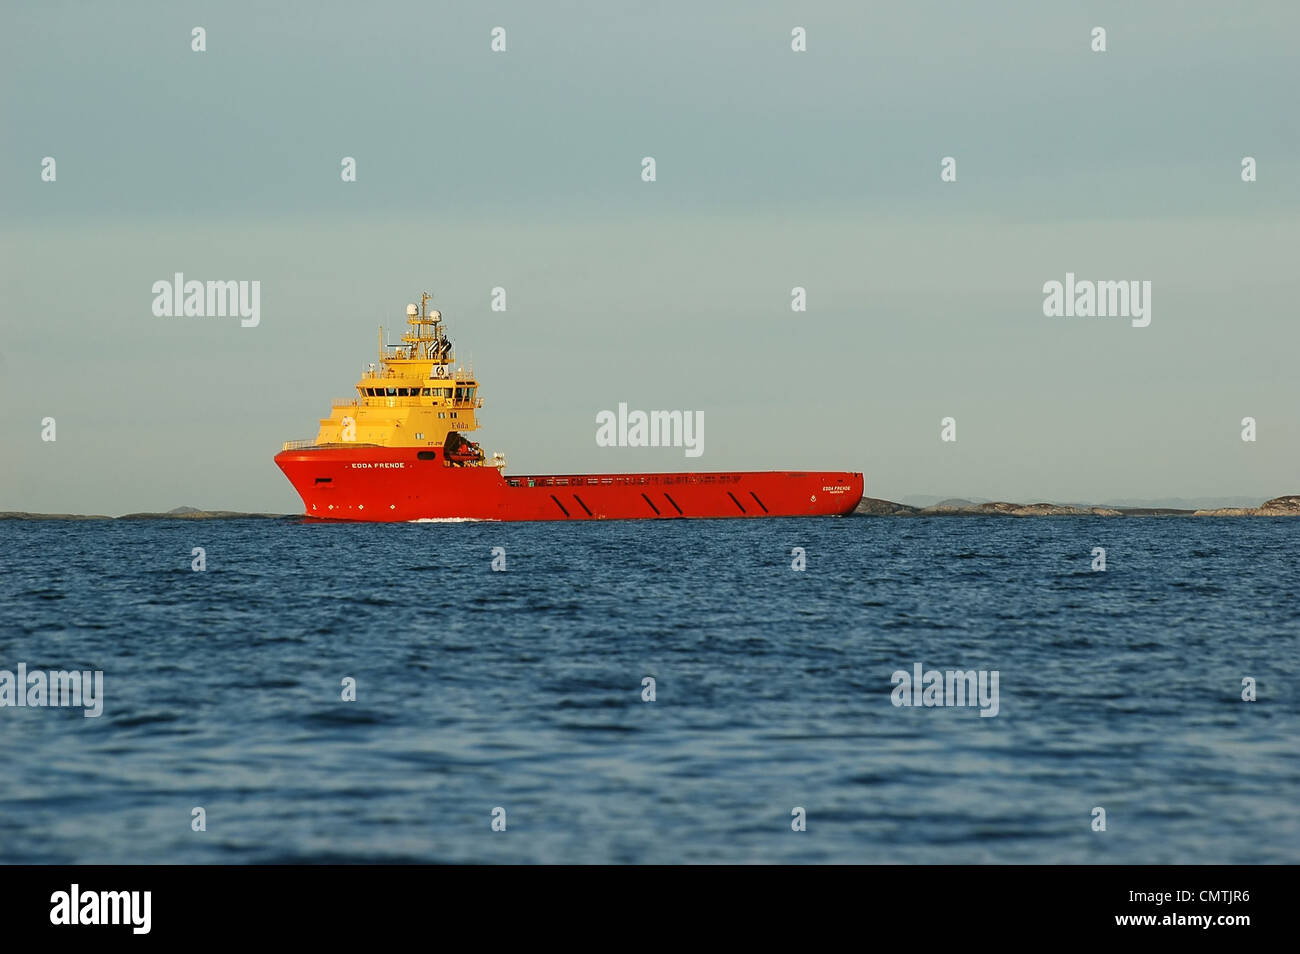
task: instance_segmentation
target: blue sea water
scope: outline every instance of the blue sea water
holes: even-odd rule
[[[0,708],[0,862],[136,863],[355,862],[1300,862],[1300,609],[1296,571],[1300,523],[1284,519],[974,517],[525,524],[309,525],[289,520],[0,522],[0,669],[103,669],[105,708],[98,719],[67,708]],[[977,708],[895,707],[890,676],[919,662],[926,669],[998,670],[999,714],[981,718]],[[1257,680],[1258,702],[1241,701],[1243,677]],[[1093,547],[1106,547],[1106,572],[1091,571]],[[206,571],[191,570],[192,547],[206,548]],[[341,701],[343,678],[356,678],[357,701]],[[793,808],[806,809],[807,831],[791,830]],[[206,810],[206,832],[190,829],[195,806]],[[656,679],[656,701],[642,701],[643,677]],[[807,569],[792,571],[792,548],[805,548]],[[505,548],[506,571],[492,571],[493,547]],[[1106,831],[1093,831],[1093,808],[1106,809]],[[505,809],[506,831],[491,829],[496,807]]]

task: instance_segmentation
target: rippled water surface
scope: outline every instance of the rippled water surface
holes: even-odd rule
[[[1300,584],[1300,523],[1283,519],[1123,518],[852,519],[579,524],[318,526],[286,521],[0,522],[0,669],[103,669],[104,715],[54,708],[0,708],[0,861],[17,862],[483,861],[488,862],[1300,862]],[[899,708],[891,704],[891,673],[913,667],[999,671],[999,714],[982,719],[975,708]],[[1240,701],[1245,676],[1257,679],[1259,702]],[[357,702],[340,701],[345,676],[357,679]],[[1096,546],[1107,548],[1107,572],[1089,569]],[[206,572],[191,571],[192,547],[206,548]],[[791,831],[793,807],[807,809],[807,831]],[[507,571],[491,571],[492,548],[505,547]],[[207,831],[191,831],[193,807],[206,809]],[[806,548],[807,570],[792,571],[792,547]],[[1107,831],[1090,830],[1095,806],[1107,810]],[[643,677],[656,679],[656,702],[641,701]],[[495,807],[506,809],[507,831],[491,831]]]

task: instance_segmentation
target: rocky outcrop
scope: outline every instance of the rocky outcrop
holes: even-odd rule
[[[919,508],[914,507],[903,504],[877,498],[863,497],[854,513],[878,516],[908,516],[916,514]]]
[[[1300,516],[1300,495],[1284,495],[1267,501],[1258,508],[1229,508],[1209,510],[1196,510],[1194,516]]]
[[[1085,507],[1044,503],[1037,503],[1028,505],[1017,506],[1011,511],[1011,515],[1018,516],[1061,516],[1086,515],[1109,516],[1123,516],[1122,510],[1102,507]]]
[[[1020,517],[1043,516],[1235,516],[1300,516],[1300,495],[1289,495],[1271,499],[1257,508],[1229,508],[1214,510],[1189,510],[1154,507],[1111,507],[1055,504],[1043,502],[1030,504],[1003,502],[974,503],[960,499],[951,499],[928,507],[918,508],[877,498],[864,498],[854,513],[869,516],[1003,516]]]
[[[47,513],[10,512],[0,512],[0,520],[64,520],[73,521],[96,520],[110,520],[115,518],[104,515],[59,514]]]
[[[262,513],[250,513],[226,511],[206,511],[184,508],[182,512],[154,513],[147,512],[127,514],[116,519],[125,520],[177,520],[240,519],[282,519],[289,515]]]
[[[1074,516],[1087,515],[1120,516],[1122,511],[1105,508],[1054,504],[1044,502],[1029,504],[1024,504],[1005,502],[991,502],[987,503],[955,506],[947,504],[941,504],[921,510],[921,515],[991,515],[1014,516]]]

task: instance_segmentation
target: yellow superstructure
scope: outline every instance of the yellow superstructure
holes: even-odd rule
[[[441,447],[448,443],[448,434],[478,430],[476,411],[482,404],[472,371],[455,367],[454,349],[441,324],[441,313],[425,309],[431,296],[424,292],[419,309],[413,304],[407,306],[408,329],[398,344],[384,347],[381,328],[379,362],[371,364],[356,385],[357,397],[334,400],[329,418],[322,419],[315,442],[287,442],[283,450],[296,449],[305,445],[372,444],[397,447]],[[453,445],[464,463],[477,463],[483,459],[476,446],[454,437],[447,448],[450,455]]]

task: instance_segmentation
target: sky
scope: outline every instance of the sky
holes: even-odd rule
[[[302,505],[271,459],[285,440],[309,438],[375,355],[377,325],[401,326],[406,304],[432,291],[462,360],[473,359],[484,404],[475,440],[507,456],[511,473],[818,468],[864,471],[868,496],[1080,501],[1183,498],[1237,500],[1300,492],[1299,285],[1300,140],[1295,109],[1300,5],[1192,3],[485,3],[20,3],[0,9],[0,510],[118,514],[180,506],[293,513]],[[152,284],[179,271],[189,279],[260,281],[261,322],[154,316]],[[703,412],[705,449],[597,447],[596,414],[618,406]],[[1151,321],[1045,317],[1043,283],[1078,279],[1151,281]],[[1242,182],[1242,157],[1256,159],[1258,181]],[[956,159],[956,182],[940,181],[941,159]],[[341,181],[342,157],[356,159],[356,182]],[[807,311],[791,311],[794,287],[807,289]],[[493,287],[506,288],[506,311],[490,310]],[[791,50],[793,28],[806,29],[807,51]],[[943,418],[956,420],[956,441],[940,440]],[[1106,28],[1106,52],[1091,50],[1096,26]],[[206,51],[191,50],[193,28],[206,30]],[[506,51],[491,51],[496,26],[506,29]],[[656,159],[656,181],[641,179],[645,156]],[[55,158],[56,180],[42,181],[43,158]],[[1240,439],[1249,415],[1257,440]]]

